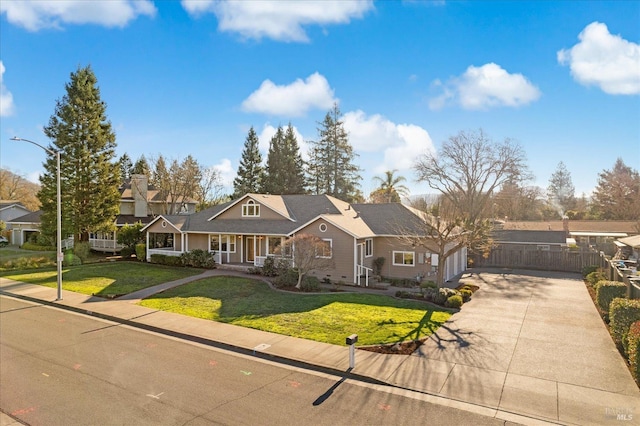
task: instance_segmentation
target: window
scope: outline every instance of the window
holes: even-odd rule
[[[321,223],[319,226],[319,230],[322,232],[326,232],[327,230],[327,225],[325,223]]]
[[[150,248],[173,248],[173,234],[169,233],[149,233],[149,242]]]
[[[322,244],[318,244],[317,248],[317,252],[316,256],[318,257],[325,258],[331,258],[332,256],[332,240],[330,239],[322,239]]]
[[[415,266],[415,253],[406,251],[393,251],[393,265],[408,266]]]
[[[365,240],[365,257],[372,257],[373,255],[373,240],[370,238]]]
[[[268,240],[267,246],[268,248],[267,255],[272,255],[281,254],[280,251],[281,246],[282,248],[283,238],[281,237],[267,237],[267,242]]]
[[[256,204],[254,200],[250,200],[246,203],[242,205],[242,216],[245,217],[259,217],[260,215],[260,205]]]
[[[219,252],[228,252],[235,253],[236,249],[236,235],[226,235],[221,238],[216,235],[212,235],[210,241],[210,251]]]

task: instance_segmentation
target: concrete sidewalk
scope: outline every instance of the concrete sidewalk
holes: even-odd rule
[[[136,304],[141,298],[205,276],[240,274],[232,271],[212,270],[200,275],[145,289],[113,301],[64,291],[62,301],[55,301],[56,289],[0,279],[1,293],[30,299],[135,326],[224,348],[349,376],[358,379],[387,384],[428,394],[432,402],[522,424],[541,424],[547,422],[565,424],[617,424],[622,413],[629,424],[640,424],[640,393],[623,360],[617,351],[579,276],[565,274],[524,272],[504,274],[500,271],[483,271],[464,278],[465,282],[481,286],[481,290],[412,356],[387,355],[357,350],[355,368],[349,372],[349,351],[347,347],[327,344],[149,309]]]

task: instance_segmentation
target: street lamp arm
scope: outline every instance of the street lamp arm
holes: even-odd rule
[[[10,139],[10,140],[17,141],[22,141],[30,143],[39,147],[47,152],[52,155],[57,155],[55,154],[60,152],[58,151],[54,151],[36,142],[26,139],[15,136]]]

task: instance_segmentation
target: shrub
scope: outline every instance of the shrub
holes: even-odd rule
[[[435,288],[427,287],[429,288],[424,289],[423,293],[423,297],[427,300],[430,301],[434,301],[439,292],[439,289]]]
[[[431,288],[437,288],[437,284],[433,281],[430,280],[423,282],[419,285],[422,289]]]
[[[632,299],[616,298],[611,302],[609,311],[610,325],[610,329],[615,342],[622,345],[626,354],[627,348],[627,344],[626,340],[627,334],[632,323],[640,320],[640,299]]]
[[[63,266],[67,267],[68,266],[75,266],[83,264],[81,258],[75,255],[72,250],[67,250],[64,254],[63,262]]]
[[[152,254],[150,258],[150,263],[172,266],[182,266],[182,260],[180,257],[161,254]]]
[[[276,279],[274,280],[274,284],[277,288],[292,287],[296,285],[298,280],[298,272],[292,268],[288,268],[286,271],[278,275]]]
[[[385,261],[385,257],[378,257],[374,259],[372,264],[373,268],[373,274],[378,276],[382,275],[382,269]]]
[[[463,298],[459,295],[452,295],[446,300],[445,305],[447,307],[455,308],[459,308],[462,306],[463,302]]]
[[[628,333],[627,339],[628,343],[628,354],[629,362],[631,367],[631,371],[636,381],[640,381],[640,321],[635,321],[630,327]]]
[[[6,261],[0,263],[0,271],[9,270],[32,269],[42,268],[47,267],[56,267],[55,257],[53,258],[44,256],[34,257],[23,257]]]
[[[73,254],[80,258],[84,262],[89,256],[90,251],[90,247],[88,242],[78,242],[74,244],[73,250]]]
[[[136,244],[135,248],[136,258],[141,261],[145,261],[146,259],[146,244],[142,243],[138,244]]]
[[[611,302],[616,298],[624,298],[626,294],[626,286],[624,283],[611,281],[599,281],[596,285],[596,299],[598,304],[602,310],[609,313],[609,307]]]
[[[599,270],[599,266],[595,265],[589,265],[591,266],[586,266],[582,268],[582,274],[585,278],[590,274]]]
[[[275,262],[275,258],[272,256],[268,256],[264,261],[262,268],[262,275],[269,277],[273,277],[277,275],[277,270]]]
[[[303,279],[301,283],[301,290],[305,292],[316,292],[320,291],[320,282],[318,278],[314,276],[306,275]]]
[[[433,302],[440,305],[444,305],[449,298],[450,297],[458,294],[459,293],[455,290],[447,288],[440,288],[434,297]]]
[[[214,255],[207,251],[200,249],[195,249],[188,252],[183,253],[180,257],[183,266],[187,266],[199,268],[214,268],[215,264]]]
[[[123,259],[127,259],[130,258],[133,252],[133,250],[129,247],[123,247],[120,252],[120,254]]]
[[[410,297],[410,293],[406,291],[398,290],[397,292],[396,290],[395,296],[399,298],[408,298]]]
[[[469,301],[473,293],[470,289],[466,288],[462,288],[464,289],[459,290],[459,292],[462,298],[463,302],[465,302],[465,303]]]
[[[606,280],[607,278],[602,270],[598,270],[588,274],[586,277],[587,282],[592,286],[595,286],[599,281]]]
[[[34,251],[56,251],[56,246],[33,244],[35,243],[27,242],[21,246],[22,249]]]

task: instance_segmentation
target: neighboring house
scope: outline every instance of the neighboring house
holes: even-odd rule
[[[503,223],[501,227],[503,231],[510,231],[506,234],[522,231],[536,231],[529,234],[532,235],[545,231],[564,232],[567,246],[576,246],[580,248],[602,251],[610,255],[615,253],[615,248],[614,241],[619,238],[633,235],[640,234],[640,230],[637,229],[638,221],[570,220],[566,219],[564,220],[546,221],[508,221]]]
[[[12,222],[14,219],[24,215],[30,213],[30,210],[28,209],[18,201],[12,200],[0,200],[0,221],[5,222],[6,226],[6,233],[9,239],[12,244],[18,244],[13,237],[13,233],[12,231],[13,227]]]
[[[382,275],[395,278],[413,278],[432,275],[435,270],[432,253],[410,246],[398,236],[399,225],[406,229],[413,223],[417,231],[419,219],[415,211],[401,204],[350,204],[326,195],[277,195],[247,194],[239,199],[187,216],[170,216],[160,215],[144,228],[147,234],[147,260],[154,254],[176,255],[196,249],[206,250],[214,253],[217,262],[262,266],[267,256],[277,256],[279,248],[286,239],[297,234],[312,234],[326,241],[326,250],[321,254],[334,259],[334,269],[313,272],[319,279],[356,284],[367,284],[372,272],[374,259],[381,257],[385,258]],[[447,260],[444,276],[446,281],[466,270],[466,249],[462,249]]]
[[[9,222],[6,223],[11,232],[11,243],[20,246],[28,241],[31,236],[40,232],[41,215],[43,211],[40,210],[28,213],[19,217],[13,219]]]
[[[627,237],[621,238],[615,241],[615,245],[619,248],[614,258],[619,259],[629,259],[634,260],[637,262],[640,258],[640,235],[635,235]]]
[[[123,183],[119,189],[121,194],[120,203],[120,212],[116,219],[117,229],[127,224],[132,225],[139,222],[145,225],[149,223],[160,214],[164,214],[168,211],[177,211],[181,216],[195,213],[197,201],[189,199],[168,200],[161,192],[152,185],[148,184],[148,178],[144,175],[134,175]],[[91,249],[104,252],[118,252],[124,247],[117,243],[117,231],[108,233],[91,233],[88,238]]]

